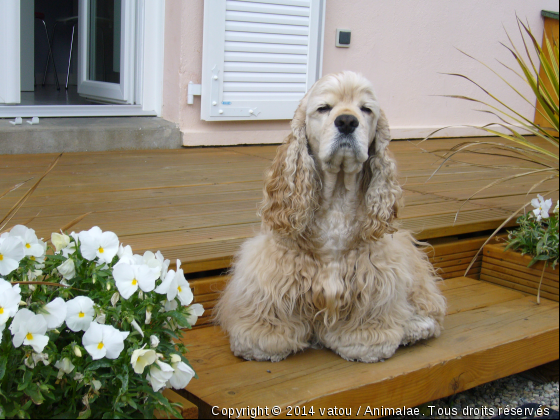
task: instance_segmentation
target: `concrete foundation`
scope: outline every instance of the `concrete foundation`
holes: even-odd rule
[[[89,117],[85,118],[41,118],[39,124],[29,125],[25,118],[22,125],[12,125],[8,119],[0,119],[0,154],[21,154],[124,150],[167,149],[181,148],[182,144],[181,132],[176,124],[157,117]]]

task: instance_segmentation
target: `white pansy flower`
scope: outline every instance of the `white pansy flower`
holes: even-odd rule
[[[33,281],[38,277],[42,275],[44,273],[40,270],[42,269],[37,269],[33,270],[29,270],[27,274],[28,281]],[[43,264],[36,264],[36,268],[37,267]],[[40,268],[44,268],[44,265],[43,267]]]
[[[155,286],[155,280],[159,277],[148,265],[132,265],[124,263],[118,263],[113,270],[113,274],[117,288],[124,299],[128,299],[133,294],[140,288],[145,292],[150,292],[154,290]]]
[[[560,207],[560,200],[557,200],[557,203],[554,209],[554,213],[559,213]]]
[[[43,316],[35,314],[27,309],[22,309],[17,312],[12,321],[10,329],[13,335],[13,345],[17,348],[23,344],[32,346],[33,350],[37,353],[42,353],[49,340],[49,336],[46,336],[47,326],[47,322]]]
[[[75,332],[80,331],[86,331],[89,327],[93,319],[95,312],[93,307],[94,303],[89,297],[83,296],[78,296],[66,302],[67,310],[66,323],[69,329]]]
[[[62,275],[64,279],[69,280],[70,280],[75,277],[76,273],[74,261],[70,258],[69,258],[63,263],[57,267],[58,272]]]
[[[171,366],[173,367],[174,371],[170,379],[169,380],[169,384],[175,389],[182,389],[186,387],[190,381],[195,375],[194,370],[188,365],[182,361],[179,355],[173,354],[171,357]]]
[[[189,308],[189,314],[187,318],[189,325],[191,326],[195,325],[198,319],[198,317],[202,316],[204,312],[204,309],[202,305],[198,303],[190,305]]]
[[[110,325],[102,325],[95,323],[91,323],[89,329],[83,334],[82,343],[87,352],[91,355],[93,360],[97,360],[105,357],[109,359],[117,359],[124,348],[124,339],[128,336],[129,332],[122,332]]]
[[[9,282],[1,278],[0,279],[0,327],[6,324],[9,318],[13,317],[17,312],[19,308],[19,304],[21,300],[21,292],[19,284],[17,284],[12,286]]]
[[[66,303],[61,297],[57,297],[43,307],[42,315],[45,319],[49,330],[56,329],[62,326],[62,325],[66,319],[67,313],[67,308]]]
[[[157,360],[150,368],[149,378],[154,392],[158,392],[161,388],[165,387],[166,384],[172,376],[174,369],[168,364]]]
[[[65,258],[69,258],[69,256],[75,254],[76,250],[76,243],[71,242],[67,247],[66,247],[61,250],[61,252],[64,257]]]
[[[142,374],[145,367],[151,365],[156,361],[157,357],[155,351],[150,349],[144,351],[145,345],[140,349],[138,349],[133,352],[131,358],[131,363],[134,370],[137,374]]]
[[[172,311],[177,309],[178,305],[178,304],[177,300],[174,299],[170,301],[168,300],[167,300],[164,305],[164,308],[166,312]]]
[[[97,323],[101,324],[105,324],[106,320],[106,314],[102,313],[97,316],[94,321]]]
[[[155,252],[155,256],[161,266],[161,272],[160,277],[162,280],[164,279],[166,274],[167,274],[168,268],[170,264],[170,260],[169,259],[165,259],[160,251]]]
[[[168,267],[170,262],[169,260],[165,260],[163,256],[159,250],[155,254],[150,251],[146,251],[142,257],[143,263],[150,267],[154,272],[158,276],[155,278],[163,278],[167,272]]]
[[[46,249],[44,242],[39,240],[36,235],[34,230],[22,225],[15,225],[10,231],[10,237],[15,237],[20,239],[24,246],[24,251],[26,256],[33,257],[36,259],[44,256]]]
[[[59,253],[62,249],[66,248],[70,243],[70,236],[66,235],[62,233],[61,234],[54,232],[51,235],[51,242],[55,247],[55,253]]]
[[[163,281],[155,290],[156,293],[162,294],[166,294],[169,301],[172,301],[177,295],[182,305],[189,305],[193,299],[193,295],[188,282],[186,280],[182,269],[180,269],[181,264],[180,260],[177,260],[177,273],[173,270],[169,270]]]
[[[121,263],[134,264],[135,262],[131,246],[130,245],[124,246],[120,243],[117,253],[119,260],[115,266]]]
[[[79,233],[80,247],[82,254],[87,260],[92,261],[97,257],[101,263],[111,263],[113,257],[117,254],[119,247],[119,243],[117,235],[112,232],[102,232],[100,228],[95,226],[88,231],[83,231]]]
[[[79,372],[75,374],[73,378],[76,381],[81,382],[83,380],[84,376],[82,373]]]
[[[24,364],[31,369],[32,369],[40,362],[42,362],[47,367],[50,363],[48,359],[48,354],[44,353],[34,353],[29,357],[24,359]]]
[[[152,348],[156,348],[159,345],[160,341],[158,337],[154,335],[151,335],[150,338],[150,345]]]
[[[25,257],[24,246],[19,238],[6,235],[2,235],[0,238],[0,275],[7,275],[19,267],[19,262]]]
[[[59,371],[57,376],[58,380],[62,378],[64,374],[70,374],[73,370],[75,367],[72,363],[70,359],[67,357],[64,358],[56,362],[53,366],[60,370]]]
[[[549,215],[548,211],[552,205],[552,201],[553,200],[549,199],[545,201],[541,194],[537,195],[538,199],[534,199],[530,202],[534,208],[533,212],[538,222],[542,219],[548,219]]]

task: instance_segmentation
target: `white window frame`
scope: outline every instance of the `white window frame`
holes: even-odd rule
[[[163,96],[164,33],[165,15],[165,0],[124,0],[137,2],[136,25],[136,62],[134,66],[135,76],[135,99],[136,105],[39,105],[35,106],[13,105],[2,105],[0,99],[0,118],[31,117],[71,117],[94,116],[98,117],[111,116],[161,116]],[[9,103],[20,103],[19,38],[20,31],[19,24],[19,1],[14,0],[0,2],[0,39],[14,39],[18,42],[0,42],[0,57],[12,57],[6,62],[14,65],[8,66],[0,66],[0,96],[4,94],[4,99],[10,99]],[[17,78],[17,84],[1,83],[9,77]],[[5,86],[9,87],[12,96],[7,96]],[[17,98],[11,99],[16,94]]]
[[[78,64],[78,93],[89,98],[113,101],[119,103],[132,104],[136,101],[134,97],[135,77],[135,63],[136,51],[132,49],[135,37],[140,41],[142,37],[136,37],[136,16],[140,11],[136,14],[135,5],[132,1],[123,0],[121,4],[122,12],[120,60],[120,83],[101,82],[88,79],[89,57],[89,47],[88,36],[90,13],[90,0],[79,0],[79,8],[78,29],[79,33]]]

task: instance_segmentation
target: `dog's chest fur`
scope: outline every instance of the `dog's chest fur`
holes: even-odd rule
[[[349,191],[342,185],[337,187],[330,198],[323,198],[324,202],[320,209],[316,214],[316,227],[320,245],[317,250],[321,258],[326,262],[336,260],[343,258],[345,253],[349,250],[355,247],[357,238],[359,238],[358,225],[359,227],[358,200],[355,191]]]

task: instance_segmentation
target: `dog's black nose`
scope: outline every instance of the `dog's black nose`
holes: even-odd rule
[[[354,115],[344,114],[337,117],[334,122],[335,125],[338,129],[340,133],[345,134],[349,134],[354,132],[359,123],[358,119]]]

